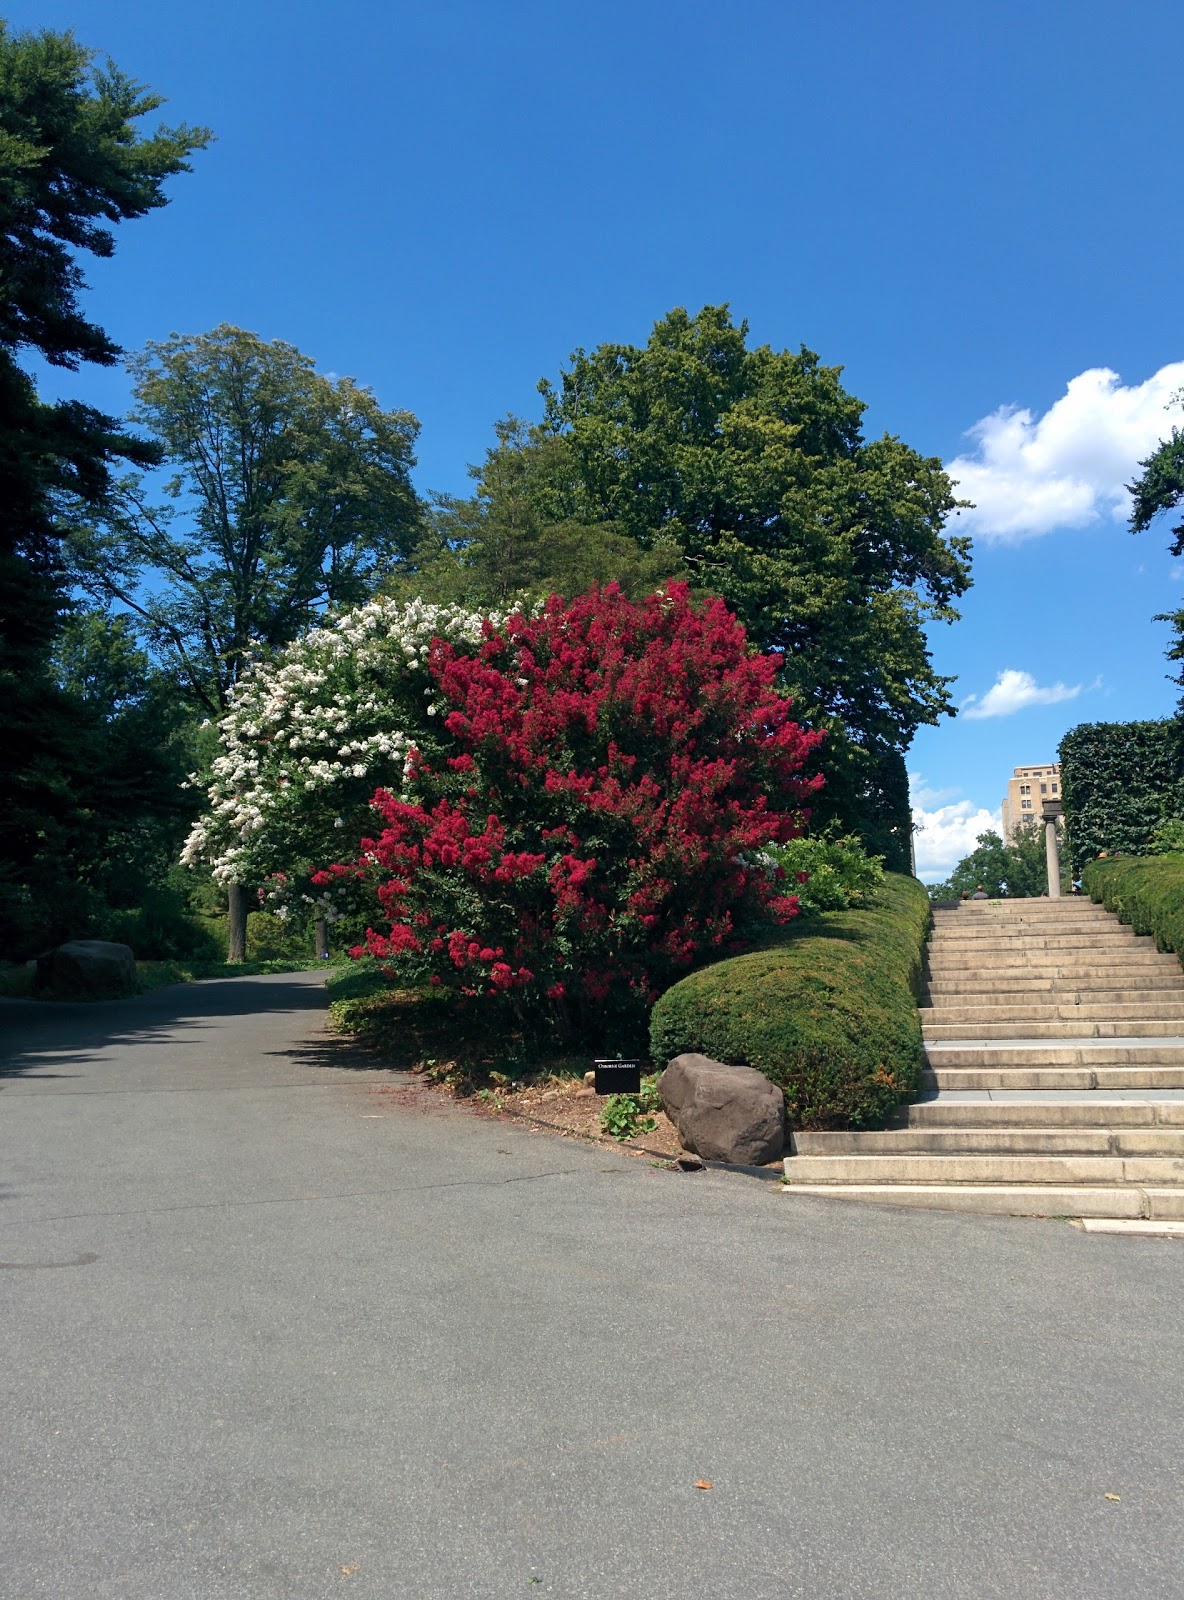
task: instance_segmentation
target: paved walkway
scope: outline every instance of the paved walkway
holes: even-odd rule
[[[0,1417],[0,1592],[25,1600],[313,1600],[524,1596],[840,1600],[1178,1598],[1183,1543],[1184,1246],[1156,1239],[1091,1237],[1062,1223],[900,1211],[788,1196],[769,1183],[730,1174],[679,1175],[444,1108],[423,1111],[397,1075],[351,1070],[323,1035],[319,976],[210,982],[101,1007],[0,1006],[8,1073],[0,1082]]]

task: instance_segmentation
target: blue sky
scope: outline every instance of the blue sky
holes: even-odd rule
[[[14,27],[67,27],[168,97],[167,118],[209,123],[219,136],[163,212],[124,228],[115,260],[89,270],[91,311],[124,346],[229,321],[297,344],[326,370],[353,375],[421,419],[419,486],[459,491],[502,413],[535,414],[537,378],[555,373],[574,346],[637,339],[670,307],[729,301],[757,342],[814,348],[868,405],[868,431],[889,431],[952,463],[974,494],[975,576],[961,623],[934,634],[935,655],[965,713],[919,735],[910,756],[925,827],[917,842],[923,875],[942,875],[996,810],[1013,765],[1052,759],[1059,736],[1079,721],[1165,715],[1175,703],[1154,613],[1184,604],[1184,588],[1161,529],[1135,539],[1125,530],[1122,484],[1173,420],[1165,405],[1184,382],[1177,285],[1182,251],[1176,107],[1184,12],[1175,0],[974,3],[703,3],[699,0],[384,4],[208,0],[201,5],[10,2],[3,10]],[[121,373],[71,379],[69,390],[121,411],[129,398]]]

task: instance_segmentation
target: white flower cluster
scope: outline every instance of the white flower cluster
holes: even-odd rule
[[[268,902],[278,905],[301,872],[348,855],[365,830],[366,806],[376,786],[403,787],[409,757],[438,709],[426,668],[432,639],[479,643],[483,616],[459,607],[376,599],[307,634],[269,661],[258,662],[239,683],[218,729],[222,749],[204,778],[191,778],[208,792],[209,810],[192,828],[181,858],[187,865],[210,861],[216,881],[260,883],[269,880]]]

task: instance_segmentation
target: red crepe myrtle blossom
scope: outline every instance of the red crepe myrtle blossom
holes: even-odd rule
[[[433,765],[413,759],[407,798],[380,791],[373,802],[384,826],[355,863],[332,870],[373,880],[386,923],[367,932],[368,949],[407,981],[430,981],[462,992],[563,1010],[569,1019],[621,999],[652,1001],[664,985],[705,955],[740,947],[753,933],[797,915],[797,901],[761,851],[802,831],[803,804],[822,782],[804,771],[822,736],[792,721],[791,702],[774,687],[781,658],[751,651],[744,629],[721,601],[695,602],[684,583],[635,604],[614,585],[567,602],[553,596],[537,617],[512,616],[501,628],[488,623],[476,652],[436,640],[428,664],[451,751]]]

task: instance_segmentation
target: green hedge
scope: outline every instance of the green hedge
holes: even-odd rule
[[[754,1066],[784,1090],[791,1127],[802,1129],[881,1127],[898,1104],[916,1096],[922,1064],[922,1042],[918,1010],[923,952],[929,923],[929,901],[924,887],[913,878],[889,873],[873,907],[825,914],[766,949],[716,963],[683,979],[659,998],[651,1018],[651,1050],[656,1063],[692,1050],[727,1063]]]
[[[1104,850],[1138,855],[1146,852],[1157,825],[1165,819],[1184,815],[1184,760],[1181,723],[1173,717],[1156,721],[1083,724],[1067,732],[1059,746],[1062,792],[1072,866],[1077,870]]]
[[[1184,853],[1137,858],[1126,857],[1092,861],[1084,868],[1082,882],[1087,893],[1132,926],[1137,934],[1154,936],[1160,950],[1176,952],[1184,960]]]

